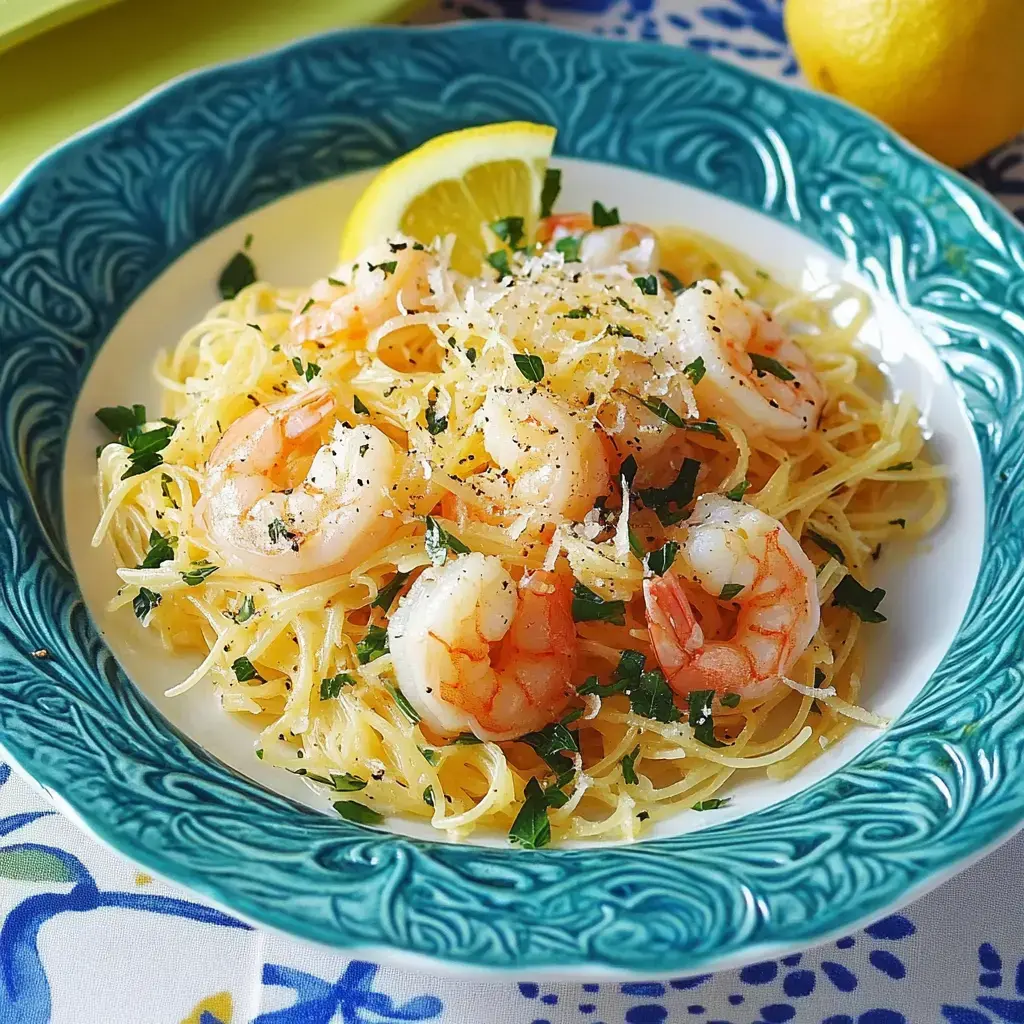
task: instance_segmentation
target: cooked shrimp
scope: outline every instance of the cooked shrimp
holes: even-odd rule
[[[492,387],[483,404],[483,446],[499,468],[473,477],[474,484],[493,498],[500,507],[533,512],[544,521],[581,520],[600,495],[608,493],[611,480],[603,444],[591,420],[574,412],[551,394],[536,388]]]
[[[819,626],[819,609],[814,566],[781,523],[749,505],[710,493],[699,498],[681,544],[681,556],[688,564],[694,580],[708,593],[718,598],[726,587],[743,586],[731,603],[739,608],[734,636],[727,640],[706,640],[678,576],[671,572],[645,581],[643,586],[651,645],[671,687],[680,695],[699,689],[736,693],[745,699],[759,700],[769,696],[807,647]]]
[[[369,425],[352,428],[335,423],[329,443],[320,443],[336,403],[329,389],[319,388],[249,412],[230,426],[211,454],[196,513],[226,564],[270,582],[300,586],[346,572],[368,552],[383,544],[402,522],[389,494],[401,471],[399,455],[384,433]]]
[[[593,270],[603,270],[618,265],[625,265],[631,275],[645,275],[655,272],[659,265],[659,250],[656,236],[650,229],[640,224],[626,223],[595,229],[591,216],[583,213],[548,216],[538,227],[538,239],[544,244],[572,236],[582,236],[579,254],[581,263]]]
[[[400,314],[420,311],[432,296],[428,273],[437,265],[433,255],[421,246],[415,249],[413,239],[401,238],[374,246],[364,252],[353,266],[345,270],[346,281],[324,278],[315,283],[308,293],[299,298],[290,326],[295,343],[319,342],[330,344],[362,344],[373,330]]]
[[[548,572],[536,572],[520,581],[518,588],[497,557],[474,553],[455,558],[441,567],[425,570],[402,600],[387,629],[396,679],[403,693],[431,728],[447,736],[470,730],[479,739],[497,741],[514,739],[558,719],[574,691],[570,681],[577,660],[577,639],[571,611],[571,588],[564,578]]]
[[[676,302],[674,316],[682,332],[682,353],[687,362],[701,356],[706,372],[695,390],[703,414],[730,420],[752,433],[780,441],[793,441],[816,428],[827,395],[806,354],[759,305],[705,279],[682,293]],[[775,363],[774,371],[756,367],[750,355],[766,357]]]

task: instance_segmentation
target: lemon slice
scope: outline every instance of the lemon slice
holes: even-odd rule
[[[525,122],[507,122],[459,130],[436,137],[383,168],[359,199],[346,224],[341,245],[341,262],[352,262],[368,246],[401,232],[428,244],[435,238],[453,234],[457,237],[451,261],[454,268],[466,274],[477,274],[488,253],[501,247],[501,241],[487,225],[507,217],[523,217],[524,238],[531,238],[538,219],[546,169],[557,131],[553,127]]]

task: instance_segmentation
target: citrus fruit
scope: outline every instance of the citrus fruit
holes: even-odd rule
[[[477,274],[488,253],[501,246],[502,240],[489,225],[510,218],[523,218],[513,229],[512,237],[531,238],[539,215],[547,164],[557,132],[553,127],[524,122],[505,122],[449,132],[434,138],[383,168],[363,193],[346,223],[341,246],[341,262],[350,262],[372,243],[401,232],[426,243],[452,233],[456,238],[451,265],[466,274]]]

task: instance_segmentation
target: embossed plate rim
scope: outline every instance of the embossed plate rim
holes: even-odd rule
[[[309,854],[299,867],[309,871],[314,845],[314,838],[330,832],[334,849],[345,849],[348,858],[345,862],[350,871],[372,867],[389,858],[402,861],[402,867],[414,881],[440,880],[442,871],[456,878],[463,893],[475,887],[472,898],[479,901],[483,888],[493,900],[489,907],[466,908],[464,920],[445,924],[442,908],[429,900],[429,894],[421,891],[399,909],[410,916],[423,915],[418,924],[425,930],[385,931],[386,923],[374,907],[370,923],[359,918],[365,905],[361,900],[357,909],[338,910],[330,900],[343,900],[340,888],[331,897],[321,894],[321,918],[315,922],[306,917],[299,926],[299,918],[266,902],[229,876],[226,852],[204,845],[202,866],[190,865],[134,834],[128,836],[126,822],[101,820],[90,799],[96,795],[90,784],[98,781],[101,795],[119,792],[112,772],[94,779],[74,775],[73,767],[40,758],[29,743],[34,731],[29,721],[33,706],[14,707],[21,717],[10,718],[13,705],[4,687],[0,685],[0,715],[17,726],[5,739],[5,745],[19,766],[55,792],[103,839],[161,875],[193,886],[250,919],[348,949],[362,948],[385,949],[404,956],[445,958],[451,963],[491,970],[498,968],[518,973],[599,974],[607,976],[669,974],[714,964],[738,963],[774,951],[807,944],[842,931],[912,893],[921,892],[1019,827],[1024,807],[1005,800],[999,817],[978,837],[973,834],[964,851],[948,844],[935,863],[918,868],[918,877],[907,885],[888,881],[888,887],[858,901],[858,894],[825,892],[826,903],[805,915],[798,929],[785,919],[786,905],[762,878],[762,885],[745,888],[738,879],[748,877],[753,869],[750,862],[737,860],[724,888],[739,899],[738,908],[746,906],[745,897],[762,896],[766,905],[777,906],[777,920],[760,921],[761,931],[753,933],[748,919],[728,921],[729,907],[724,903],[713,908],[705,927],[689,937],[703,940],[702,948],[686,948],[675,942],[661,948],[656,943],[644,946],[637,906],[657,917],[658,908],[635,892],[611,897],[601,888],[602,876],[627,864],[640,873],[641,881],[657,882],[662,867],[681,868],[688,863],[687,851],[700,851],[688,837],[594,851],[545,851],[529,856],[519,851],[491,850],[470,847],[448,848],[431,843],[428,851],[423,845],[322,818],[271,794],[254,792],[237,777],[219,766],[164,723],[154,721],[148,705],[143,705],[136,692],[115,674],[96,637],[90,634],[73,602],[67,606],[67,628],[85,630],[71,648],[62,647],[61,620],[36,619],[29,624],[43,636],[52,635],[52,649],[84,663],[72,667],[83,672],[95,669],[98,683],[106,671],[110,689],[92,695],[115,702],[122,719],[131,712],[141,719],[124,725],[156,727],[155,738],[169,744],[193,771],[192,783],[205,783],[210,805],[233,789],[252,814],[266,812],[264,823],[280,829],[277,813],[284,813],[293,829],[283,831],[295,843],[294,824],[300,824],[301,840],[299,847]],[[668,47],[595,39],[534,25],[492,23],[419,29],[392,28],[344,31],[301,41],[270,53],[183,76],[41,158],[0,198],[0,217],[14,217],[15,208],[37,183],[44,183],[51,165],[72,164],[81,151],[100,146],[133,118],[160,117],[162,102],[176,94],[188,100],[190,91],[218,79],[242,79],[251,70],[283,69],[289,62],[312,61],[319,52],[340,52],[352,41],[373,39],[378,45],[401,52],[407,38],[427,40],[419,50],[433,46],[440,50],[448,39],[473,33],[482,44],[503,37],[511,48],[527,41],[565,50],[576,48],[585,59],[622,64],[672,66],[673,70],[697,72],[706,79],[744,83],[745,88],[762,90],[762,95],[800,95],[805,104],[818,110],[819,129],[832,119],[842,121],[836,111],[844,111],[844,118],[871,130],[874,141],[881,140],[891,153],[953,189],[951,193],[969,197],[978,216],[1001,222],[1018,249],[1024,244],[1024,237],[1008,216],[972,184],[933,163],[873,121],[829,99],[791,90],[741,69],[718,64],[698,54]],[[730,836],[747,830],[752,822],[766,830],[761,852],[767,863],[783,848],[770,842],[777,837],[767,831],[772,820],[797,805],[807,804],[812,793],[823,794],[843,779],[851,787],[855,772],[886,741],[884,736],[854,761],[817,786],[780,806],[696,834],[700,846],[728,854]],[[0,646],[20,659],[19,669],[41,687],[63,672],[69,685],[79,680],[56,661],[30,661],[26,635],[11,640],[11,634],[25,623],[5,608],[0,611],[0,627],[5,633]],[[617,929],[602,921],[597,932],[589,925],[587,938],[580,934],[579,916],[554,928],[551,919],[554,899],[571,900],[586,888],[593,892],[580,897],[584,905],[607,898],[609,910],[620,913]],[[430,945],[430,927],[449,927],[462,932],[474,919],[478,928],[495,920],[508,930],[489,950],[474,944],[472,936],[447,935],[448,947],[441,949]],[[573,871],[587,862],[561,890],[551,884],[544,892],[545,907],[522,893],[567,869]],[[31,509],[5,496],[0,504],[16,526],[35,529]],[[996,453],[981,444],[986,470],[986,496],[1010,501],[992,477]],[[530,928],[523,909],[537,910],[536,919],[557,933],[559,945],[545,945],[539,929]],[[142,287],[133,281],[136,295],[177,254],[170,245],[153,266],[147,266]],[[0,590],[0,596],[10,605],[18,596],[18,580],[8,573]],[[0,456],[19,465],[20,451],[5,432]],[[651,891],[665,903],[673,896],[669,886],[679,884],[676,873],[671,882],[663,881]],[[678,904],[670,902],[660,921],[666,926],[680,924]],[[273,865],[259,859],[254,850],[246,850],[249,864],[272,873]],[[276,878],[279,893],[285,896],[299,892],[290,877],[287,884]],[[579,139],[572,155],[596,159]],[[154,813],[144,794],[140,804],[132,809],[141,814]],[[921,696],[903,718],[920,718]],[[54,568],[55,559],[48,555],[36,576]],[[965,778],[965,767],[950,761],[950,770],[959,778]],[[1007,771],[992,784],[1007,793]],[[334,882],[338,870],[329,862],[325,879]],[[852,868],[849,851],[844,848],[841,867]],[[372,877],[365,880],[366,900],[373,897]],[[913,734],[901,718],[900,727],[893,732]],[[659,173],[654,167],[634,162],[626,164]],[[12,360],[6,351],[0,354],[6,370]],[[500,874],[508,884],[503,888],[492,883]],[[968,638],[961,636],[951,650],[964,646]],[[479,882],[486,874],[493,880],[488,887]],[[420,59],[422,54],[412,55],[410,47],[404,59]],[[819,241],[823,240],[805,227],[804,234]],[[790,223],[777,211],[762,211]],[[929,693],[937,687],[934,678],[924,690]],[[923,864],[927,847],[916,849]],[[1020,756],[1022,743],[1018,740],[1012,751]],[[749,929],[737,938],[737,931],[744,923]],[[68,581],[58,581],[68,597]],[[973,601],[967,620],[978,611]],[[1016,265],[1013,280],[1023,279]],[[215,218],[212,230],[226,222]],[[520,908],[511,907],[514,897],[519,898]],[[939,839],[932,837],[932,847],[941,846]],[[10,426],[32,428],[21,421]],[[844,799],[840,808],[845,811],[850,802]],[[603,145],[606,140],[594,140],[593,146]],[[12,687],[21,679],[5,680]],[[23,391],[13,391],[11,397],[20,397]],[[196,804],[193,815],[206,805]],[[721,941],[712,943],[712,931]],[[662,854],[667,865],[653,854]],[[141,769],[144,762],[130,762]],[[126,810],[115,803],[112,810]],[[262,204],[254,201],[246,210]],[[679,171],[676,180],[686,180]],[[62,724],[54,720],[55,731]],[[945,255],[940,263],[948,266]],[[629,935],[621,930],[628,925]]]

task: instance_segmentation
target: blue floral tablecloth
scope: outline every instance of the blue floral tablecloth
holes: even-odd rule
[[[863,930],[806,952],[717,974],[623,984],[467,983],[401,971],[361,959],[351,960],[247,926],[186,892],[153,879],[88,837],[51,807],[37,789],[0,765],[0,1024],[381,1024],[388,1021],[429,1021],[446,1024],[900,1024],[1024,1022],[1024,836],[1018,837],[924,898]],[[775,76],[799,78],[782,26],[782,0],[436,0],[416,15],[416,22],[495,16],[533,19],[615,37],[690,46]],[[968,169],[972,177],[1024,218],[1024,136]]]

